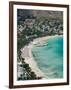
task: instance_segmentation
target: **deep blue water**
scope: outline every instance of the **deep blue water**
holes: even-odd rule
[[[45,74],[45,78],[63,78],[63,37],[61,36],[56,36],[58,37],[51,38],[46,41],[46,46],[40,46],[42,47],[38,46],[40,47],[35,46],[33,47],[32,52],[33,56],[36,61],[38,66],[43,73]]]

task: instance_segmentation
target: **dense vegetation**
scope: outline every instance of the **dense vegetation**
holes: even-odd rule
[[[63,34],[63,12],[59,11],[46,11],[32,10],[28,10],[18,9],[17,14],[17,50],[18,62],[20,62],[21,60],[22,64],[20,67],[23,67],[23,71],[24,70],[22,75],[17,79],[20,80],[24,80],[37,79],[41,79],[41,77],[36,77],[35,73],[32,71],[28,64],[26,64],[24,60],[21,56],[21,51],[20,51],[23,46],[24,48],[24,46],[29,44],[30,41],[34,41],[32,40],[39,37],[41,37],[49,35],[53,35],[57,34],[59,35]],[[26,74],[26,78],[25,76]]]

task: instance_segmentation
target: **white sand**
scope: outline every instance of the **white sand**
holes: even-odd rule
[[[35,72],[36,76],[41,77],[44,79],[45,79],[45,75],[44,74],[39,68],[36,61],[34,59],[32,55],[31,50],[34,44],[40,44],[38,43],[42,44],[45,43],[46,40],[50,38],[56,37],[57,35],[53,36],[48,36],[42,37],[35,39],[34,40],[34,41],[29,44],[29,45],[24,47],[24,48],[21,49],[22,54],[21,55],[24,59],[25,57],[25,61],[28,65],[29,63],[29,65],[33,72]]]

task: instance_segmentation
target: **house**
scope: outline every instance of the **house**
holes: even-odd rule
[[[35,23],[35,19],[25,19],[25,20],[24,24],[28,26],[26,27],[32,28],[34,23]]]

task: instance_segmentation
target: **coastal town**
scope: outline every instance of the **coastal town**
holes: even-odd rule
[[[36,69],[34,68],[33,67],[31,63],[34,61],[32,59],[32,62],[30,62],[32,58],[30,58],[29,53],[28,55],[29,49],[27,50],[26,46],[30,46],[30,43],[34,42],[35,41],[37,40],[35,39],[42,38],[48,36],[48,37],[51,36],[59,35],[63,35],[63,12],[59,11],[47,11],[31,10],[24,10],[18,9],[17,14],[17,69],[18,73],[17,71],[18,74],[17,79],[20,80],[28,80],[43,79],[44,77],[44,75],[38,67],[36,62],[35,68],[36,66]],[[45,40],[40,39],[38,40],[40,41],[42,40],[42,42]],[[29,60],[29,63],[26,61]],[[47,39],[46,37],[45,41]],[[32,47],[28,47],[30,48]],[[29,58],[26,58],[27,57]]]

